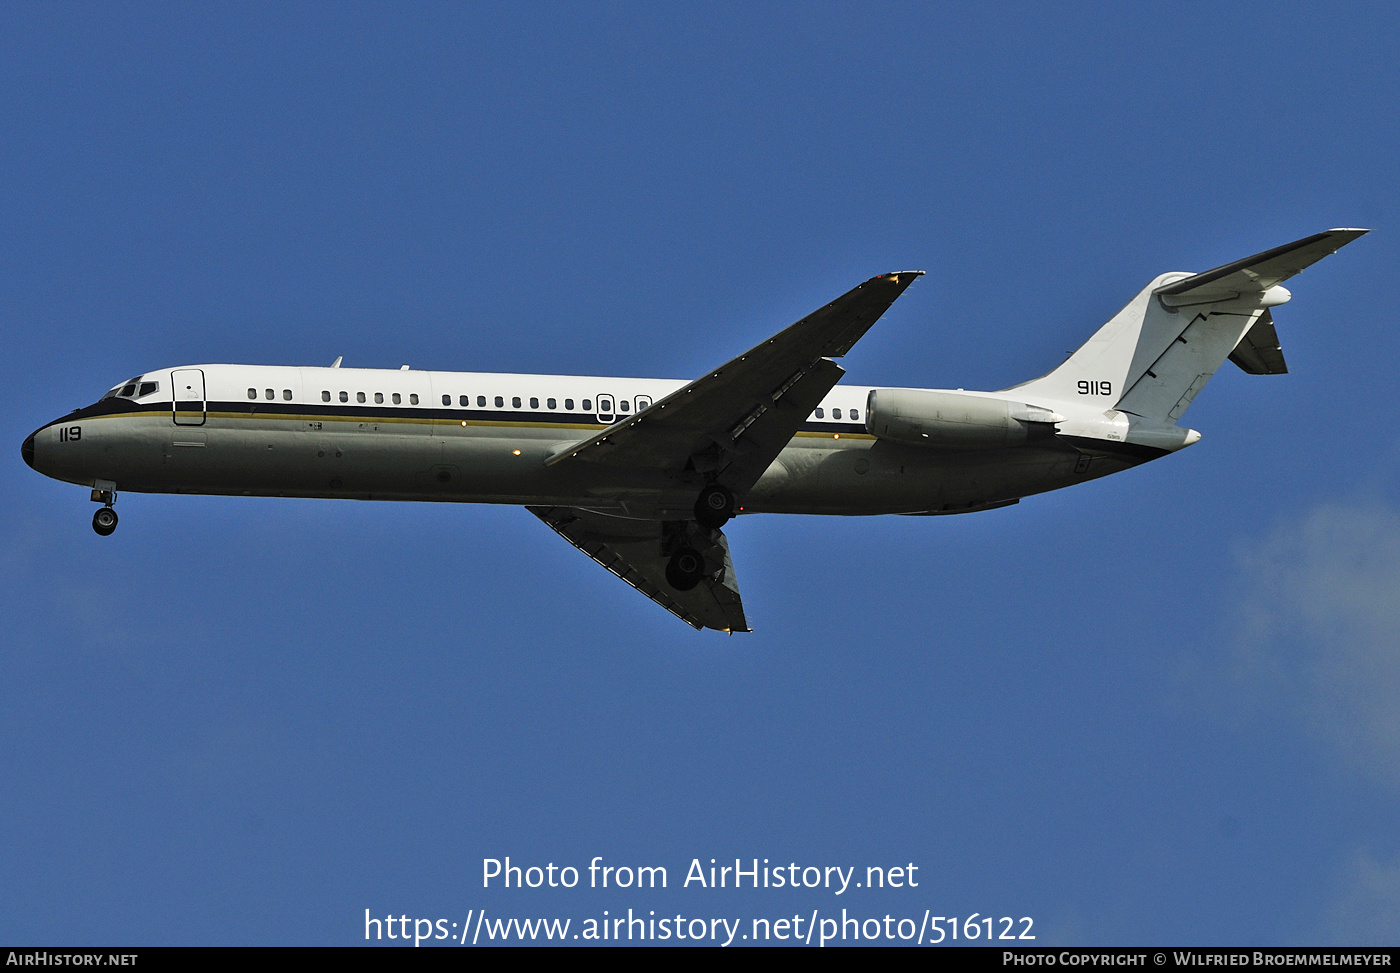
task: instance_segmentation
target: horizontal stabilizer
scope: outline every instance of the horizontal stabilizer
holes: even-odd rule
[[[1339,228],[1330,230],[1179,280],[1156,289],[1155,293],[1163,304],[1170,307],[1220,302],[1246,295],[1259,295],[1368,232],[1364,229]]]
[[[1286,374],[1288,370],[1270,310],[1266,309],[1245,334],[1228,358],[1248,374],[1265,375]]]

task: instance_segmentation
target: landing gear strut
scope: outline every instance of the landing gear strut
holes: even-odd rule
[[[730,490],[720,484],[710,483],[702,489],[696,502],[694,510],[697,522],[703,527],[711,529],[719,529],[731,519],[735,511],[735,498]]]
[[[116,497],[115,484],[107,481],[99,481],[92,491],[91,500],[105,504],[95,512],[92,522],[93,529],[100,536],[109,536],[115,531],[118,521],[118,517],[113,507]]]

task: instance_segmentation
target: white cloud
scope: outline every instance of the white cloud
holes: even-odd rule
[[[1400,859],[1392,863],[1379,862],[1367,853],[1357,853],[1348,864],[1342,877],[1342,891],[1326,911],[1323,938],[1337,945],[1364,945],[1389,946],[1400,945]]]
[[[1241,677],[1272,697],[1291,701],[1310,727],[1334,746],[1352,766],[1377,779],[1400,788],[1400,514],[1381,504],[1318,507],[1299,524],[1282,528],[1241,556],[1246,589],[1242,604],[1245,619]]]

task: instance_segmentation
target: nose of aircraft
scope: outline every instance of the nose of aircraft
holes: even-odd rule
[[[32,468],[34,468],[34,440],[35,436],[32,432],[23,442],[21,451],[24,461]]]

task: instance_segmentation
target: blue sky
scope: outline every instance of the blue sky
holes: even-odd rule
[[[9,5],[0,16],[0,316],[12,371],[0,539],[0,940],[10,943],[361,943],[364,911],[455,921],[466,912],[592,918],[629,909],[738,918],[805,914],[1033,916],[1039,944],[1268,944],[1400,941],[1400,501],[1391,408],[1399,346],[1387,293],[1396,262],[1397,14],[1379,5],[743,6]],[[122,495],[118,533],[94,536],[86,492],[34,475],[18,456],[26,433],[142,370],[200,361],[313,364],[694,377],[876,273],[917,266],[928,271],[843,362],[853,383],[997,389],[1044,373],[1161,271],[1204,269],[1336,225],[1376,231],[1289,283],[1296,297],[1275,315],[1292,374],[1264,379],[1225,366],[1184,419],[1205,437],[1192,449],[1127,473],[998,511],[955,518],[745,518],[728,529],[753,636],[694,633],[586,561],[522,509]],[[676,889],[693,857],[825,866],[920,865],[920,888],[856,893]],[[481,889],[483,857],[523,863],[665,865],[667,892]]]

